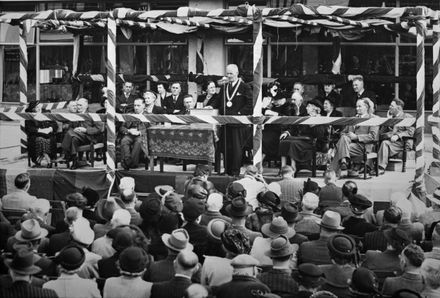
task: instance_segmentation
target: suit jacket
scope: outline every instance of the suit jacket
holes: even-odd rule
[[[320,190],[319,197],[319,206],[323,207],[334,206],[338,206],[342,203],[343,199],[343,197],[342,188],[337,186],[333,183],[329,183]]]
[[[298,256],[298,264],[307,263],[313,263],[317,265],[332,264],[329,254],[327,246],[327,242],[328,238],[321,236],[318,240],[310,241],[302,243],[299,247]]]
[[[327,95],[326,97],[324,93],[324,100],[328,99],[333,102],[334,102],[336,107],[341,105],[341,95],[337,92],[333,90]],[[336,117],[335,115],[334,117]]]
[[[151,292],[151,298],[160,298],[164,297],[171,298],[182,298],[186,290],[192,283],[190,278],[186,278],[181,276],[174,276],[171,280],[155,283],[153,284]]]
[[[72,241],[72,238],[69,230],[66,231],[61,233],[53,234],[49,239],[49,241],[47,253],[49,256],[53,256]]]
[[[98,261],[98,271],[100,278],[102,278],[106,279],[112,277],[117,277],[121,275],[119,269],[116,264],[117,260],[118,262],[119,255],[120,254],[116,253],[114,255],[108,258],[105,258]]]
[[[365,260],[362,264],[362,266],[373,271],[401,272],[400,265],[400,260],[397,252],[388,250],[383,251],[385,252],[375,251],[367,251],[365,255]]]
[[[390,139],[393,135],[397,135],[398,136],[400,141],[403,137],[412,137],[414,136],[415,128],[414,126],[408,127],[388,126],[384,126],[386,127],[381,127],[380,138],[381,139]],[[402,113],[393,118],[397,119],[414,118],[413,116],[407,113]],[[413,142],[411,139],[408,143],[408,144],[411,149]]]
[[[179,111],[184,109],[183,98],[183,94],[179,94],[177,98],[176,102],[174,102],[172,94],[164,99],[162,103],[162,106],[165,110],[167,114],[176,114],[180,112],[174,112],[175,110],[179,110]]]
[[[174,261],[177,255],[168,255],[165,259],[158,261],[152,262],[149,266],[149,267],[145,273],[143,278],[144,280],[156,283],[157,282],[167,281],[171,279],[174,275],[175,273],[173,265],[173,261]]]
[[[377,141],[379,137],[379,126],[349,126],[347,130],[346,131],[355,133],[358,137],[358,142],[361,143],[365,143],[375,141]],[[367,152],[371,152],[373,150],[374,144],[369,144],[365,145]],[[376,115],[372,115],[371,117],[377,117]]]
[[[69,275],[62,273],[58,279],[49,281],[42,286],[46,289],[51,289],[55,291],[58,295],[61,298],[102,298],[97,285],[94,280],[84,279],[79,277],[75,274]]]
[[[298,291],[298,286],[295,280],[291,276],[291,270],[272,269],[268,271],[261,273],[257,277],[261,282],[269,287],[272,293],[276,294],[282,297],[289,295],[294,296]]]
[[[369,250],[374,250],[385,251],[387,246],[387,241],[384,235],[384,230],[388,229],[389,227],[384,226],[379,230],[375,231],[366,233],[364,237],[363,244],[363,252],[365,252]]]
[[[137,96],[131,93],[127,99],[123,93],[119,95],[116,100],[116,109],[118,109],[123,113],[132,113],[134,110],[134,101],[137,97]],[[121,106],[124,104],[126,106]]]
[[[251,115],[253,106],[252,96],[252,92],[250,86],[240,79],[236,84],[240,84],[232,87],[227,84],[222,87],[219,96],[219,108],[220,114],[225,115]],[[227,94],[232,97],[234,89],[237,88],[235,95],[231,99],[232,106],[228,107],[227,104]]]
[[[184,229],[188,232],[189,236],[189,241],[194,247],[194,253],[196,253],[198,257],[200,262],[203,263],[204,257],[204,255],[207,249],[208,245],[208,234],[206,226],[203,226],[195,222],[191,222],[183,226]]]
[[[152,114],[165,114],[166,110],[162,107],[157,105],[154,105],[152,110]]]
[[[377,96],[374,91],[364,89],[364,91],[361,95],[355,94],[354,103],[353,101],[354,105],[358,99],[365,98],[369,98],[376,106],[377,102]]]
[[[92,120],[88,119],[80,122],[73,122],[69,125],[69,129],[73,129],[77,127],[82,127],[86,128],[86,133],[87,137],[90,141],[97,142],[101,141],[102,140],[102,136],[105,130],[105,127],[103,122],[96,122]]]
[[[403,289],[409,289],[419,293],[424,289],[425,285],[424,280],[421,274],[417,273],[418,274],[405,272],[401,276],[395,277],[387,277],[383,285],[382,291],[383,295],[390,296],[397,291]]]
[[[254,277],[246,276],[235,275],[230,282],[224,284],[219,286],[215,292],[217,298],[255,298],[255,292],[259,291],[263,293],[270,293],[270,290],[268,286],[264,284]]]
[[[375,231],[377,230],[377,227],[373,224],[367,222],[364,218],[360,218],[352,216],[346,219],[342,225],[345,227],[344,234],[352,235],[358,237],[363,238],[365,234],[365,233]]]
[[[38,298],[59,298],[55,291],[48,289],[44,289],[36,287],[32,285],[25,281],[17,281],[10,284],[2,284],[0,287],[0,297],[5,298],[23,298],[27,297]]]
[[[32,203],[33,202],[37,199],[36,197],[31,195],[25,191],[19,189],[14,192],[4,195],[1,201],[0,207],[4,209],[25,209],[25,210],[29,209]]]

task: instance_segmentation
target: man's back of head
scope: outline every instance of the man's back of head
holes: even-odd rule
[[[413,244],[409,244],[402,252],[402,256],[404,257],[406,266],[407,268],[409,264],[409,266],[417,268],[421,267],[422,264],[424,260],[424,253],[422,249],[417,245]]]
[[[181,274],[186,275],[191,277],[192,273],[196,271],[198,268],[198,259],[197,255],[193,252],[189,250],[183,250],[178,253],[178,254],[174,262],[174,266],[176,274]]]
[[[14,182],[17,189],[25,190],[26,188],[26,187],[30,186],[30,177],[28,173],[22,173],[18,175],[17,175]]]
[[[283,178],[293,178],[295,173],[295,169],[291,166],[287,165],[282,167],[280,173]]]

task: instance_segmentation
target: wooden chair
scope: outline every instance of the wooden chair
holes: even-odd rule
[[[402,172],[406,172],[406,164],[408,157],[408,153],[416,150],[415,145],[415,137],[403,136],[402,139],[404,143],[403,150],[403,151],[398,154],[389,158],[392,161],[402,162]]]
[[[362,158],[362,163],[364,167],[363,172],[363,178],[365,181],[368,177],[367,168],[366,170],[368,160],[375,160],[374,163],[375,170],[376,174],[376,177],[378,177],[378,153],[377,151],[379,147],[379,143],[381,143],[377,140],[373,140],[375,141],[366,142],[362,142],[362,144],[368,145],[369,144],[373,144],[374,146],[373,151],[367,153],[366,146],[363,146],[361,160]]]
[[[86,158],[90,163],[93,168],[94,166],[94,162],[96,157],[95,154],[101,154],[104,162],[104,164],[106,164],[105,145],[103,142],[99,142],[95,143],[96,142],[89,142],[91,143],[85,145],[79,146],[77,151],[79,156],[79,157],[84,153],[86,154]],[[66,163],[68,168],[70,167],[70,163],[68,160]]]

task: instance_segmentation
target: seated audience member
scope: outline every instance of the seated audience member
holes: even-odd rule
[[[245,226],[247,216],[252,212],[252,208],[246,201],[243,197],[237,197],[232,200],[231,204],[226,206],[226,210],[231,218],[231,228],[237,229],[241,231],[246,234],[250,238],[251,245],[257,237],[262,236],[262,234],[248,229]]]
[[[204,186],[197,184],[192,184],[187,187],[187,190],[184,197],[185,197],[186,200],[192,199],[196,199],[204,203],[206,203],[206,201],[208,197],[208,192]]]
[[[159,223],[161,219],[161,208],[162,210],[161,202],[159,198],[152,197],[144,200],[139,208],[139,213],[142,219],[142,224],[141,222],[140,228],[144,234],[150,241],[148,252],[157,260],[160,254],[166,255],[166,249],[162,242],[161,237],[160,239],[161,234],[159,230]]]
[[[259,261],[261,267],[266,268],[270,268],[273,264],[271,258],[267,255],[267,251],[270,250],[271,245],[272,241],[280,236],[283,236],[289,239],[295,234],[294,230],[288,226],[287,222],[281,217],[275,217],[271,222],[263,225],[261,230],[265,238],[261,237],[257,237],[254,242],[251,250],[250,255]],[[293,257],[292,260],[289,260],[289,265],[291,269],[296,268],[296,253],[298,249],[298,245],[292,246],[292,253]]]
[[[367,126],[357,125],[355,126],[348,126],[343,132],[337,144],[334,158],[332,164],[332,169],[336,171],[341,170],[347,170],[349,166],[349,162],[351,159],[351,170],[348,176],[358,176],[360,167],[354,165],[356,157],[361,160],[364,149],[367,153],[373,150],[374,146],[371,142],[378,140],[378,136],[379,126]],[[356,101],[356,110],[357,114],[356,117],[363,118],[372,118],[376,117],[374,114],[374,105],[370,99],[366,98],[363,98]]]
[[[378,152],[378,166],[380,175],[384,174],[387,166],[389,158],[397,155],[402,152],[403,152],[404,146],[408,146],[409,151],[412,147],[412,140],[404,143],[403,137],[412,137],[414,134],[415,128],[411,126],[412,127],[404,127],[395,126],[391,127],[384,127],[380,135],[381,143]],[[389,117],[397,119],[409,118],[413,118],[413,116],[403,112],[404,104],[402,100],[395,98],[397,99],[392,100],[389,107],[388,114]],[[377,173],[373,172],[372,174],[374,175]]]
[[[251,249],[251,244],[246,234],[236,229],[228,229],[220,234],[221,244],[222,249],[225,251],[225,257],[211,256],[209,255],[205,257],[201,271],[201,284],[206,286],[213,287],[229,282],[232,278],[232,273],[233,269],[231,265],[231,260],[241,254],[248,254]],[[208,227],[208,231],[213,231],[208,233],[213,236],[214,226],[218,226],[219,219],[213,219]],[[218,234],[214,237],[218,238]]]
[[[308,192],[312,193],[318,196],[319,196],[320,188],[317,182],[313,181],[310,177],[305,181],[304,180],[303,192],[304,194]]]
[[[49,232],[49,236],[50,235],[55,232],[55,228],[48,223],[48,218],[49,212],[51,208],[50,203],[48,200],[44,199],[37,199],[31,204],[30,211],[27,213],[23,215],[22,220],[33,219],[37,220],[41,227],[45,229]]]
[[[281,186],[281,193],[282,193],[280,197],[281,201],[288,201],[298,203],[300,202],[303,194],[303,180],[295,178],[295,171],[296,171],[293,167],[289,166],[282,166],[280,173],[282,177],[282,180],[276,182]]]
[[[324,210],[327,207],[334,207],[338,206],[342,203],[343,197],[342,188],[336,185],[337,178],[336,173],[332,170],[327,170],[324,175],[324,180],[325,186],[321,188],[319,195],[319,207]]]
[[[346,218],[343,224],[344,228],[345,228],[344,233],[355,237],[357,241],[362,240],[366,232],[371,232],[377,230],[377,227],[373,224],[367,222],[363,216],[366,212],[367,209],[372,207],[372,203],[369,199],[364,196],[360,194],[355,194],[349,198],[350,205],[353,215]]]
[[[325,281],[321,289],[331,292],[341,298],[346,297],[351,297],[349,289],[349,281],[352,277],[353,273],[356,268],[358,259],[355,240],[348,235],[340,234],[331,236],[328,240],[327,245],[329,252],[329,254],[333,264],[323,265],[320,266],[325,276]]]
[[[144,280],[152,282],[158,282],[170,280],[174,275],[175,273],[173,265],[175,259],[180,251],[186,250],[193,251],[193,245],[189,241],[189,237],[188,232],[184,229],[175,229],[171,234],[165,233],[161,236],[163,242],[168,249],[168,254],[166,258],[162,260],[157,261],[150,263],[149,267],[144,275]]]
[[[246,168],[243,178],[235,181],[236,182],[241,184],[246,190],[246,196],[245,198],[247,203],[252,206],[254,211],[259,205],[258,204],[257,195],[261,192],[266,190],[266,183],[262,175],[258,173],[258,169],[255,166],[251,165]]]
[[[173,265],[175,274],[169,280],[160,282],[155,282],[152,287],[151,292],[151,298],[160,298],[164,297],[175,298],[181,298],[184,294],[187,288],[192,284],[191,279],[193,275],[199,268],[199,264],[197,256],[193,251],[183,250],[179,252]]]
[[[169,93],[168,90],[168,86],[166,83],[158,82],[156,87],[157,89],[157,99],[156,99],[154,104],[157,106],[163,107],[163,102],[165,98],[171,95],[170,91]]]
[[[126,121],[121,125],[120,129],[120,133],[122,136],[120,147],[121,147],[121,161],[122,165],[125,170],[129,170],[131,168],[137,168],[139,164],[139,160],[141,156],[141,153],[146,154],[147,152],[147,128],[146,123],[138,121]],[[143,114],[145,109],[145,103],[143,99],[139,98],[134,100],[134,114]]]
[[[164,114],[165,110],[159,105],[157,105],[157,100],[159,99],[155,97],[157,96],[151,91],[147,90],[143,92],[143,98],[145,102],[145,106],[144,113],[147,114]]]
[[[232,222],[230,218],[226,216],[221,214],[220,211],[222,209],[223,205],[223,196],[219,193],[213,193],[208,196],[208,198],[206,204],[206,209],[205,213],[201,216],[200,224],[203,225],[207,226],[209,222],[213,219],[217,218],[221,218],[229,223]]]
[[[383,252],[370,250],[366,252],[364,261],[361,266],[367,268],[375,272],[387,272],[391,275],[394,275],[394,272],[401,272],[400,263],[400,258],[399,256],[406,245],[410,243],[409,239],[405,232],[395,228],[387,230],[383,232],[387,240],[387,249]],[[383,283],[383,279],[379,282]]]
[[[317,239],[320,232],[320,228],[319,224],[321,220],[320,216],[313,212],[318,208],[319,201],[319,197],[315,194],[309,192],[304,194],[301,205],[302,209],[300,213],[301,219],[296,223],[295,228],[296,232],[306,236],[311,240],[313,239]]]
[[[246,227],[254,231],[260,231],[263,225],[271,222],[273,218],[275,213],[279,211],[280,201],[279,197],[274,192],[270,191],[266,191],[264,192],[260,192],[257,196],[257,198],[259,205],[254,211],[254,212],[249,215],[246,222]]]
[[[115,249],[113,248],[112,243],[114,238],[111,237],[111,231],[121,226],[126,226],[130,224],[131,216],[128,210],[122,209],[117,209],[113,214],[111,221],[112,229],[105,235],[96,239],[92,244],[92,248],[91,251],[96,254],[102,256],[100,257],[106,258],[111,256],[115,253]]]
[[[392,228],[397,228],[402,216],[401,210],[397,207],[392,206],[385,210],[383,223],[379,229],[379,230],[371,232],[367,232],[364,237],[363,244],[363,250],[364,252],[368,250],[374,250],[385,251],[387,247],[387,241],[385,236],[383,232]]]
[[[145,251],[138,247],[133,246],[129,246],[122,251],[118,257],[120,276],[108,278],[105,283],[103,291],[103,297],[108,298],[133,297],[134,298],[147,298],[151,297],[152,283],[142,280],[142,277],[146,269],[148,261],[148,257]]]
[[[269,287],[272,293],[276,294],[282,297],[289,295],[295,296],[298,291],[298,286],[295,280],[291,276],[292,271],[290,267],[290,260],[294,252],[293,246],[285,236],[280,236],[271,240],[270,248],[266,252],[267,256],[271,258],[273,266],[269,271],[261,273],[256,278]]]
[[[91,204],[88,200],[87,197],[82,194],[83,193],[75,192],[77,193],[72,193],[67,195],[65,200],[66,202],[66,206],[67,208],[72,207],[78,207],[80,210],[80,217],[84,218],[90,222],[90,226],[94,226],[96,222],[96,216],[94,211],[92,212]],[[61,222],[59,227],[57,222],[57,230],[60,229],[66,228],[67,227],[63,226],[64,222]]]
[[[133,82],[127,81],[123,83],[123,89],[121,94],[116,98],[116,109],[120,110],[123,113],[132,113],[133,111],[134,100],[136,99],[136,96],[133,91],[134,89]]]
[[[387,277],[384,282],[382,290],[383,295],[391,295],[397,291],[403,289],[407,289],[412,290],[416,292],[422,292],[425,286],[424,283],[424,279],[420,272],[420,269],[424,260],[424,254],[422,249],[418,246],[414,244],[411,244],[405,247],[400,255],[400,264],[402,272],[403,272],[401,276],[395,277]]]
[[[299,213],[298,208],[296,204],[292,202],[284,202],[282,203],[281,204],[281,212],[280,212],[274,215],[277,216],[281,216],[287,223],[289,227],[290,228],[294,230],[295,232],[293,236],[289,238],[290,243],[299,245],[304,242],[309,240],[308,239],[307,237],[299,233],[297,233],[295,227],[297,222],[301,220],[303,218],[302,217]]]
[[[431,207],[427,209],[424,213],[419,216],[418,221],[424,225],[426,231],[428,232],[431,227],[432,224],[440,221],[440,187],[438,187],[434,192],[432,195],[428,195],[426,196],[429,201],[430,201],[431,205]]]
[[[307,263],[311,263],[319,265],[331,264],[331,261],[327,245],[328,239],[332,236],[337,234],[345,228],[341,226],[341,219],[340,214],[333,211],[326,211],[324,214],[320,223],[321,230],[319,239],[302,243],[299,247],[298,256],[298,264]]]
[[[379,291],[379,285],[375,273],[368,269],[360,267],[355,270],[352,275],[351,280],[349,283],[349,289],[352,294],[356,297],[365,297],[363,298],[372,297],[370,298],[378,297]]]
[[[74,169],[78,168],[79,166],[77,153],[79,146],[87,144],[91,142],[98,142],[102,139],[102,135],[104,131],[104,124],[101,122],[96,122],[92,120],[85,120],[80,122],[71,122],[69,126],[69,130],[65,134],[61,145],[65,154],[65,159],[73,162],[71,168]],[[79,98],[77,102],[78,113],[88,113],[88,100],[84,98]]]
[[[192,177],[190,177],[185,181],[184,186],[184,193],[185,197],[188,197],[188,189],[190,185],[192,185],[196,184],[201,186],[206,189],[209,195],[213,193],[217,192],[215,186],[212,182],[208,180],[209,176],[210,176],[211,168],[209,165],[202,164],[198,164],[195,169]]]
[[[95,210],[95,215],[97,219],[100,223],[94,224],[93,228],[95,235],[95,239],[99,238],[103,236],[113,228],[112,219],[115,212],[120,209],[125,209],[125,205],[123,201],[119,198],[112,196],[106,199],[101,199],[97,202]],[[131,214],[130,217],[131,219]]]
[[[180,110],[179,114],[185,115],[189,115],[190,114],[190,110],[194,108],[194,100],[192,96],[193,95],[187,94],[183,96],[183,108],[184,109]]]
[[[19,209],[28,210],[32,204],[37,198],[33,196],[28,193],[31,185],[31,181],[30,177],[28,173],[21,173],[15,177],[14,183],[16,191],[10,193],[3,196],[2,200],[0,205],[2,209]]]
[[[258,260],[246,254],[241,254],[232,259],[231,264],[233,268],[232,280],[219,286],[215,292],[216,298],[247,298],[256,297],[254,295],[257,291],[262,294],[271,292],[270,291],[269,287],[261,282],[256,277],[258,272],[257,267],[259,264]]]
[[[218,109],[220,103],[219,96],[217,92],[217,86],[215,82],[213,81],[209,81],[206,86],[205,94],[203,94],[197,97],[197,104],[201,103],[202,107],[205,108]]]
[[[325,125],[302,126],[295,125],[280,135],[279,154],[281,157],[281,165],[284,166],[287,162],[287,157],[289,157],[291,162],[292,167],[296,168],[296,163],[300,163],[303,164],[312,161],[314,152],[316,151],[323,152],[326,144],[324,138],[326,127]],[[319,98],[315,98],[308,102],[306,107],[308,116],[313,117],[321,117],[322,104]]]
[[[167,114],[178,114],[184,109],[183,98],[183,94],[181,94],[181,86],[179,82],[176,82],[172,84],[171,91],[171,95],[166,97],[162,102],[162,106],[165,110]]]
[[[298,272],[295,273],[294,277],[298,284],[298,292],[296,297],[301,298],[309,298],[313,294],[317,292],[321,286],[324,280],[323,277],[323,273],[319,266],[311,263],[303,263],[298,266]]]
[[[430,259],[425,259],[421,267],[421,271],[425,281],[425,287],[421,294],[423,298],[424,297],[440,297],[440,260]]]
[[[128,228],[124,227],[113,229],[110,236],[114,239],[111,242],[111,247],[114,252],[110,257],[102,256],[104,258],[98,261],[98,271],[100,278],[116,277],[121,275],[117,263],[120,255],[123,250],[128,247],[133,246],[133,239],[131,232]]]
[[[60,275],[57,279],[46,282],[42,288],[54,290],[60,298],[100,298],[101,295],[95,281],[93,280],[81,278],[77,274],[86,257],[82,248],[75,245],[69,245],[62,249],[56,258],[57,261],[60,267]]]
[[[433,230],[431,238],[432,246],[432,251],[428,252],[425,253],[425,259],[431,258],[429,259],[435,259],[440,260],[440,223],[436,223],[433,229]]]
[[[224,195],[223,207],[221,211],[220,212],[225,215],[230,217],[230,215],[226,209],[227,206],[231,204],[232,200],[238,197],[245,198],[247,194],[246,190],[243,186],[242,184],[235,182],[237,181],[232,181],[234,182],[229,183],[227,187],[225,197]]]
[[[202,263],[204,259],[203,256],[207,250],[208,244],[208,234],[206,226],[201,225],[199,224],[201,216],[205,210],[205,204],[203,201],[193,198],[192,198],[185,201],[182,212],[185,221],[181,228],[185,229],[188,233],[189,237],[189,242],[194,246],[194,251],[198,257],[198,258]]]
[[[55,291],[48,289],[43,289],[40,287],[35,286],[31,284],[32,276],[40,272],[42,269],[35,265],[35,260],[33,250],[26,248],[20,248],[14,256],[13,259],[5,259],[5,264],[9,269],[9,273],[11,280],[8,285],[5,283],[0,286],[0,297],[22,297],[45,298],[57,298],[58,296]]]
[[[64,222],[65,228],[59,232],[54,234],[50,237],[47,249],[47,253],[49,256],[53,256],[72,241],[71,230],[73,222],[79,219],[84,220],[81,215],[81,210],[76,207],[69,207],[65,212]]]
[[[124,204],[125,205],[125,209],[130,213],[131,217],[130,224],[136,225],[137,226],[141,224],[142,223],[142,219],[139,213],[135,208],[138,201],[138,199],[134,190],[130,189],[125,189],[120,192],[120,198]]]
[[[198,284],[191,284],[186,290],[183,297],[186,298],[206,298],[210,297],[209,294],[208,289],[202,285]]]

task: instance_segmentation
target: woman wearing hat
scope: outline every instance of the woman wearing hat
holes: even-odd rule
[[[279,152],[281,159],[282,166],[286,166],[288,156],[290,158],[292,167],[296,168],[295,166],[297,162],[302,163],[310,162],[313,158],[314,151],[322,151],[324,146],[326,144],[324,140],[326,126],[322,125],[301,125],[300,127],[296,126],[291,127],[291,129],[286,131],[281,134],[280,139]],[[309,117],[320,117],[323,107],[320,98],[317,97],[308,102],[306,108]]]
[[[292,114],[291,106],[289,102],[285,93],[278,90],[279,84],[271,87],[269,92],[270,96],[263,99],[263,107],[265,104],[265,99],[267,106],[263,108],[263,115],[268,116],[291,116]],[[279,146],[280,136],[282,132],[282,126],[278,124],[276,125],[268,125],[264,127],[263,134],[262,146],[263,150],[263,156],[268,156],[271,158],[276,158],[278,161],[278,150]]]
[[[28,153],[32,161],[36,167],[40,166],[42,161],[46,160],[47,167],[51,167],[51,160],[56,158],[56,134],[58,127],[57,123],[54,121],[25,120],[25,130],[28,142]],[[39,101],[32,101],[24,112],[31,113],[42,113],[42,106]]]

